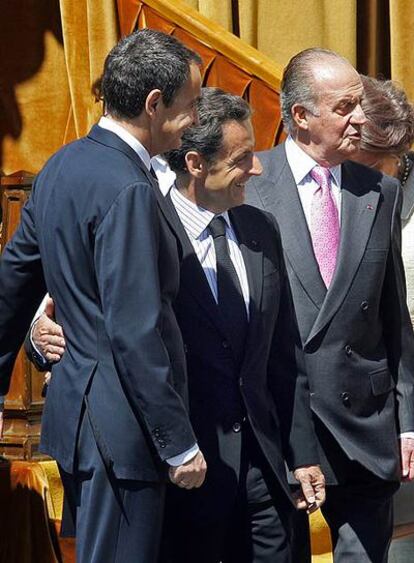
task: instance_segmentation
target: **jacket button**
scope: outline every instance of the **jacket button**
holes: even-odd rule
[[[229,348],[229,344],[228,341],[224,340],[222,343],[222,347],[225,349],[228,349]]]
[[[360,307],[362,311],[366,311],[369,307],[369,303],[367,301],[363,301],[360,306]]]
[[[347,392],[342,392],[340,395],[340,397],[344,406],[350,406],[350,394]]]
[[[232,427],[233,432],[238,433],[240,432],[242,427],[240,423],[239,422],[235,422]]]
[[[239,385],[241,388],[244,384],[244,382],[242,377],[240,377],[239,380]]]
[[[161,448],[165,448],[166,446],[166,442],[163,440],[158,440],[159,444]]]
[[[352,349],[350,345],[348,345],[350,344],[346,345],[344,349],[346,354],[346,355],[351,356],[352,354]]]

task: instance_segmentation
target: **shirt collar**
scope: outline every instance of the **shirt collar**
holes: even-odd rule
[[[293,175],[295,180],[296,185],[300,185],[318,163],[303,150],[293,139],[290,135],[289,135],[285,143],[286,156]],[[336,166],[329,168],[331,174],[335,183],[339,188],[341,185],[341,165],[336,165]]]
[[[151,159],[150,155],[144,146],[130,133],[120,124],[112,119],[104,116],[99,119],[98,125],[102,128],[111,131],[119,137],[134,150],[144,163],[148,170],[150,170],[151,163]]]
[[[212,212],[196,204],[185,197],[174,185],[170,192],[172,201],[182,223],[190,238],[195,239],[199,239],[211,221],[216,215]],[[223,217],[226,222],[226,227],[230,226],[228,213],[227,211],[218,215]]]

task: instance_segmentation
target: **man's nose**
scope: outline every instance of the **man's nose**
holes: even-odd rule
[[[367,120],[364,112],[360,104],[358,104],[354,109],[352,115],[352,123],[355,124],[361,125],[365,124]]]
[[[253,155],[252,164],[252,166],[249,172],[250,175],[255,176],[261,175],[263,171],[263,168],[261,163],[259,159],[256,155]]]

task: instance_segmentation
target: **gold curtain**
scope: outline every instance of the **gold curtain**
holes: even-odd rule
[[[91,86],[102,70],[102,62],[108,50],[117,41],[117,18],[114,0],[60,0],[60,6],[58,0],[14,0],[3,3],[0,28],[0,168],[6,174],[21,169],[37,172],[49,156],[65,143],[85,133],[100,112],[99,104],[95,104],[91,91]]]
[[[295,53],[306,48],[316,46],[332,49],[340,53],[355,64],[356,58],[356,0],[295,0],[239,0],[239,14],[241,22],[240,29],[241,38],[252,42],[254,46],[284,66]]]
[[[414,53],[413,49],[414,39],[414,5],[412,0],[390,0],[390,35],[391,57],[391,77],[402,85],[410,99],[414,102]]]
[[[205,16],[219,23],[229,31],[237,32],[240,38],[269,56],[283,67],[293,54],[305,48],[317,46],[333,49],[349,59],[354,65],[356,61],[356,18],[357,0],[288,0],[240,0],[236,1],[226,0],[219,2],[215,0],[185,0],[188,4],[197,9]]]
[[[60,6],[63,36],[65,47],[64,51],[70,97],[70,104],[66,134],[64,142],[80,137],[87,133],[93,123],[98,119],[102,109],[100,104],[95,103],[91,90],[94,83],[101,75],[104,60],[108,52],[117,41],[118,37],[116,9],[113,0],[60,0]]]
[[[184,0],[188,5],[196,9],[204,16],[219,24],[227,30],[233,33],[232,0],[222,0],[218,1],[212,0]]]

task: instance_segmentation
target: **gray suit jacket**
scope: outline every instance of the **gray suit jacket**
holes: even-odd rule
[[[414,339],[406,305],[404,275],[400,252],[400,221],[401,193],[397,182],[361,165],[347,161],[342,167],[341,239],[337,269],[328,291],[324,285],[314,255],[310,236],[293,176],[287,161],[285,149],[283,145],[258,155],[264,167],[263,176],[251,179],[247,192],[248,203],[271,212],[278,221],[295,308],[304,349],[311,391],[311,406],[317,420],[351,460],[356,460],[382,479],[398,480],[400,476],[398,433],[414,430]],[[329,483],[336,483],[345,477],[338,468],[338,448],[326,447],[330,442],[320,433],[319,438]]]

